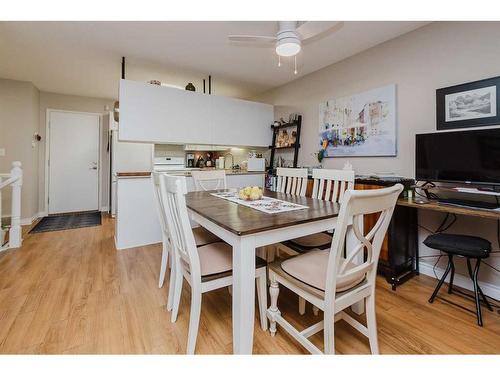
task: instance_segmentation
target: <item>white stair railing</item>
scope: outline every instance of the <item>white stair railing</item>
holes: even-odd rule
[[[21,216],[21,199],[22,177],[23,173],[21,167],[21,162],[17,161],[12,163],[12,168],[9,174],[0,174],[0,219],[2,216],[2,209],[1,205],[2,199],[2,190],[11,185],[12,192],[11,201],[11,220],[9,232],[9,240],[7,244],[0,243],[0,251],[9,248],[20,248],[22,241]],[[3,239],[3,232],[1,239]]]

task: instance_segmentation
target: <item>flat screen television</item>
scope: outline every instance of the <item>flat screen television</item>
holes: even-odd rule
[[[416,179],[420,181],[453,182],[458,183],[500,185],[500,128],[489,129],[431,133],[416,135]]]

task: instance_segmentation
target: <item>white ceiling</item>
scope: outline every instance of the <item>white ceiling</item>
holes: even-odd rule
[[[299,74],[294,76],[289,58],[280,69],[277,65],[277,57],[272,47],[246,46],[229,42],[227,38],[228,34],[274,35],[278,25],[274,22],[263,21],[253,22],[124,22],[0,22],[0,76],[4,78],[31,81],[42,91],[107,98],[117,98],[121,56],[127,57],[127,78],[141,80],[158,79],[163,82],[185,86],[191,80],[200,91],[201,80],[211,74],[213,78],[213,92],[218,94],[245,97],[276,87],[427,24],[427,22],[345,22],[339,27],[304,46],[298,57]]]

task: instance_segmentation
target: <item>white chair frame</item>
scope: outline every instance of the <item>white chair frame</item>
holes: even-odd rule
[[[339,203],[342,203],[345,191],[354,189],[355,173],[348,164],[343,170],[327,169],[313,169],[312,173],[313,181],[313,185],[312,198]],[[298,255],[297,251],[281,243],[277,245],[277,252],[281,251],[292,256]],[[306,308],[306,302],[303,298],[299,297],[299,314],[304,315]],[[318,309],[313,306],[314,315],[318,315]]]
[[[375,307],[375,289],[378,260],[383,240],[390,222],[397,199],[404,187],[400,184],[387,188],[363,191],[349,190],[345,193],[334,234],[327,265],[326,287],[324,292],[313,292],[302,283],[290,276],[283,276],[271,269],[269,269],[271,305],[267,311],[267,315],[270,321],[270,332],[274,337],[277,323],[310,352],[314,354],[322,354],[322,351],[307,338],[324,329],[324,353],[329,354],[335,353],[334,340],[334,322],[343,319],[361,333],[368,337],[372,354],[379,354]],[[294,327],[282,317],[277,305],[280,283],[314,305],[324,311],[324,320],[300,331]],[[343,311],[359,301],[365,301],[367,326],[365,326]],[[336,285],[337,281],[352,275],[365,275],[364,281],[345,292],[336,293]],[[358,244],[345,260],[343,257],[343,251],[348,226],[351,221]],[[364,215],[380,212],[380,216],[375,225],[365,237],[359,226]],[[347,263],[357,255],[363,253],[365,248],[367,253],[366,261],[349,270],[345,269]]]
[[[160,175],[160,182],[161,194],[166,214],[166,222],[169,230],[173,251],[174,266],[172,268],[174,278],[173,282],[175,291],[172,309],[171,321],[175,322],[177,318],[183,281],[184,278],[191,287],[191,306],[187,347],[187,354],[194,354],[201,310],[202,294],[220,288],[231,286],[233,282],[232,275],[212,278],[207,281],[202,280],[199,256],[190,224],[185,198],[187,192],[185,176],[178,176]],[[267,298],[266,288],[267,286],[266,267],[256,268],[257,295],[259,307],[261,327],[264,331],[268,329],[266,316]]]
[[[152,179],[154,187],[156,206],[162,233],[162,251],[160,271],[159,280],[159,288],[163,287],[168,264],[169,257],[172,260],[171,251],[171,246],[169,237],[168,230],[166,223],[165,211],[161,197],[160,180],[161,172],[153,172],[153,177]],[[172,262],[169,264],[172,265]]]
[[[191,174],[192,175],[196,191],[204,191],[213,190],[226,189],[227,187],[226,174],[224,170],[210,170],[208,171],[192,171]],[[214,185],[212,186],[207,186],[207,184]]]

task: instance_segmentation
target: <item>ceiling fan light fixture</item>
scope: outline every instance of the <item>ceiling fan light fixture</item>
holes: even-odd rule
[[[285,57],[289,57],[297,55],[300,52],[301,48],[301,43],[299,39],[297,38],[283,38],[279,40],[278,40],[276,44],[276,53],[280,56]]]

